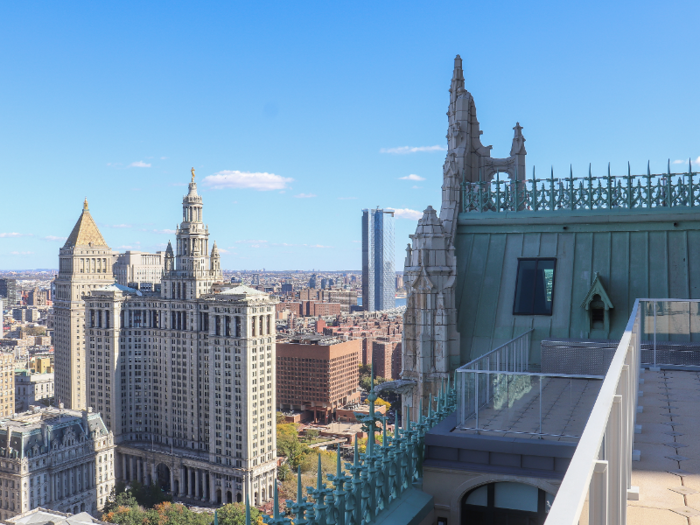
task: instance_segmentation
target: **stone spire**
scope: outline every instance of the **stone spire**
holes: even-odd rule
[[[441,381],[447,379],[455,355],[459,357],[459,335],[456,329],[456,316],[454,286],[456,277],[456,260],[451,235],[446,229],[432,206],[428,206],[418,223],[415,234],[411,235],[412,245],[408,245],[404,273],[405,286],[408,293],[403,336],[403,366],[402,379],[416,381],[417,387],[406,406],[415,409],[419,406],[421,399],[427,400],[431,394],[435,394]],[[414,410],[411,419],[419,415]]]
[[[210,269],[216,272],[220,271],[220,256],[218,248],[216,243],[214,240],[213,246],[211,251],[210,262]]]
[[[465,83],[462,66],[462,60],[459,54],[455,56],[454,65],[453,75],[450,88],[449,90],[451,103],[453,103],[461,93],[465,91],[464,87]]]

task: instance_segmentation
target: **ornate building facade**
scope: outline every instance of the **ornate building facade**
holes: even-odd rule
[[[275,302],[267,294],[242,285],[214,294],[211,286],[223,280],[216,242],[209,251],[209,232],[203,221],[203,205],[193,178],[183,202],[183,220],[177,230],[175,251],[170,243],[166,251],[160,293],[149,292],[112,284],[92,291],[85,303],[89,404],[104,415],[107,426],[114,431],[118,447],[117,473],[119,478],[157,484],[182,499],[205,501],[211,504],[243,501],[247,493],[251,502],[261,503],[271,498],[276,472],[275,397]]]
[[[450,100],[448,108],[448,150],[443,168],[442,201],[439,216],[431,206],[426,209],[406,250],[404,281],[407,292],[407,307],[404,320],[403,363],[402,379],[416,382],[411,394],[404,394],[404,406],[410,410],[413,418],[417,417],[418,400],[427,400],[429,395],[437,395],[441,384],[461,362],[456,293],[457,275],[457,260],[455,252],[458,218],[462,206],[461,191],[463,183],[488,180],[496,173],[508,173],[512,179],[524,180],[525,176],[525,151],[521,125],[517,124],[509,158],[498,159],[490,157],[491,147],[481,144],[481,132],[472,95],[465,89],[461,58],[457,54],[450,89]]]
[[[54,315],[55,323],[54,340],[55,362],[55,393],[57,401],[72,409],[83,410],[87,407],[86,400],[86,363],[84,341],[84,316],[85,308],[83,296],[91,290],[105,286],[114,282],[112,271],[112,251],[106,243],[90,213],[86,198],[81,215],[63,247],[59,250],[59,273],[55,282]]]
[[[0,482],[4,489],[0,494],[0,518],[4,520],[38,507],[76,514],[85,511],[95,513],[103,507],[115,483],[114,474],[114,436],[105,426],[99,414],[86,411],[48,408],[24,413],[13,417],[0,420]]]

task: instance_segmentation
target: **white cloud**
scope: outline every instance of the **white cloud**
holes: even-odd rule
[[[293,196],[296,198],[313,198],[317,196],[318,195],[313,194],[309,194],[301,193],[300,194]]]
[[[218,248],[219,252],[223,254],[227,254],[230,252],[226,249],[222,248]]]
[[[30,255],[34,254],[34,252],[28,251],[21,251],[23,252],[17,251],[13,251],[12,250],[11,255]]]
[[[0,238],[8,238],[21,237],[32,236],[32,234],[24,234],[16,232],[9,232],[7,233],[0,233]]]
[[[671,163],[676,164],[685,164],[687,165],[688,160],[675,160]],[[693,160],[692,159],[692,164],[699,165],[700,165],[700,156]]]
[[[67,237],[66,237],[50,235],[44,237],[44,240],[51,241],[63,241],[67,240]]]
[[[446,151],[447,149],[446,147],[438,145],[431,146],[413,147],[406,146],[391,148],[381,148],[379,153],[398,154],[407,154],[421,152],[427,152]]]
[[[152,165],[148,163],[141,161],[136,161],[131,163],[128,167],[130,168],[134,167],[135,168],[150,168]]]
[[[401,180],[418,181],[422,181],[426,180],[426,179],[415,174],[410,174],[407,176],[398,178]]]
[[[253,244],[267,243],[269,241],[265,240],[237,240],[236,243],[240,243]]]
[[[169,158],[164,156],[159,158],[161,159],[159,160],[165,160]]]
[[[393,210],[396,217],[405,219],[414,220],[419,220],[423,215],[423,213],[419,211],[408,209],[409,208],[404,209],[400,209],[386,208],[389,210]]]
[[[202,183],[206,186],[216,189],[254,189],[259,191],[282,190],[295,179],[280,176],[275,174],[263,172],[243,172],[235,170],[225,170],[204,178]]]

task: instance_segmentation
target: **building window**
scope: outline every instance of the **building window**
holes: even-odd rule
[[[461,524],[468,524],[477,523],[486,525],[506,523],[524,523],[540,525],[544,523],[555,496],[533,486],[511,482],[498,482],[481,486],[471,491],[465,495],[462,501]]]
[[[514,315],[552,315],[552,310],[556,259],[552,258],[543,259],[519,259],[513,311]]]

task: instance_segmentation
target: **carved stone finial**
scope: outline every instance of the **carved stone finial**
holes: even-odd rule
[[[83,209],[87,211],[89,209],[88,206],[88,202],[87,198],[85,198],[84,203]]]

